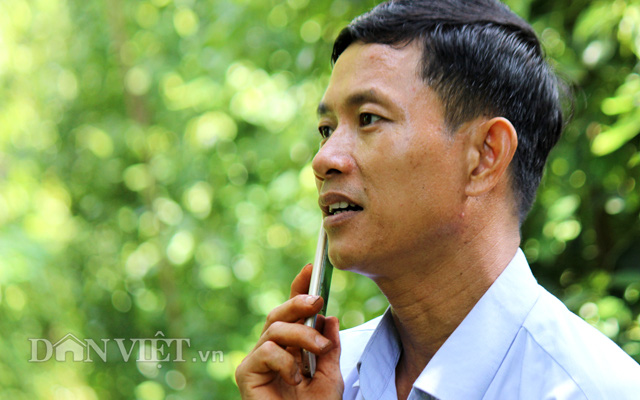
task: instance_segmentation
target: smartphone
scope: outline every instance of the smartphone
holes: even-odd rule
[[[328,243],[327,236],[322,224],[321,224],[312,273],[308,295],[322,296],[324,300],[323,308],[318,313],[325,316],[328,302],[330,286],[332,275],[333,267],[328,257]],[[316,367],[316,355],[304,349],[302,349],[302,373],[306,376],[313,377]],[[304,320],[306,325],[315,329],[316,326],[317,314]]]

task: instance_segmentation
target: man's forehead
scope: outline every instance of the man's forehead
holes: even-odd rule
[[[416,83],[422,83],[418,70],[418,65],[420,58],[420,52],[417,46],[409,45],[400,47],[374,43],[370,44],[356,42],[348,47],[340,56],[335,64],[327,90],[317,110],[320,116],[330,113],[335,102],[343,103],[348,106],[352,106],[368,102],[388,105],[396,92],[400,90],[427,88]]]
[[[364,71],[381,73],[385,70],[395,70],[399,69],[416,72],[421,53],[420,48],[414,43],[403,45],[391,45],[375,43],[369,43],[355,42],[345,49],[336,62],[332,73],[332,77],[345,71],[342,70],[354,68],[360,72]]]

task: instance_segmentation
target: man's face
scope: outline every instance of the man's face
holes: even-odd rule
[[[397,49],[388,45],[354,43],[344,51],[336,62],[328,87],[319,107],[319,128],[325,139],[313,162],[320,203],[324,216],[324,225],[329,238],[331,260],[338,268],[353,270],[373,277],[387,275],[394,264],[424,262],[451,251],[449,238],[460,233],[462,222],[465,178],[467,174],[464,152],[464,134],[451,135],[446,131],[442,105],[436,94],[428,88],[419,76],[420,49],[414,44]],[[335,213],[334,204],[339,206],[351,203],[344,211]]]

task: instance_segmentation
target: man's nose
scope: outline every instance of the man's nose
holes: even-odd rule
[[[312,165],[315,175],[318,180],[323,181],[342,174],[347,174],[352,171],[355,166],[353,155],[353,139],[346,129],[338,127],[325,143],[321,147],[313,159]]]

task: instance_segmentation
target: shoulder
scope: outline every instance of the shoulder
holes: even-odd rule
[[[627,399],[635,398],[640,392],[640,366],[612,341],[596,329],[568,310],[561,301],[543,289],[541,295],[527,317],[505,361],[508,363],[517,359],[521,376],[520,391],[534,391],[544,398],[548,396],[557,396],[559,390],[575,395],[558,398],[573,398],[596,399],[606,398]]]
[[[341,348],[340,367],[344,378],[354,368],[355,368],[371,336],[379,324],[383,316],[379,316],[363,324],[340,332],[340,342]]]

